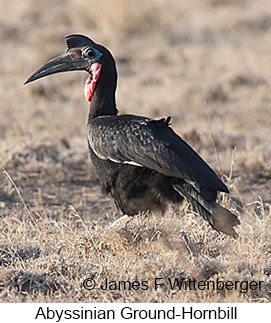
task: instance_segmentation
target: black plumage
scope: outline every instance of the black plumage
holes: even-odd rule
[[[218,191],[229,193],[228,189],[216,174],[198,154],[179,136],[170,128],[170,118],[157,120],[135,115],[117,115],[117,110],[115,102],[115,93],[117,81],[117,73],[114,59],[109,51],[102,46],[95,43],[87,37],[80,35],[71,35],[66,37],[68,48],[67,53],[47,63],[31,76],[27,82],[29,82],[50,74],[71,70],[86,70],[90,75],[85,87],[85,94],[90,103],[89,116],[87,130],[90,156],[99,178],[103,192],[112,196],[118,209],[124,214],[131,216],[146,211],[165,212],[169,203],[181,203],[184,197],[210,224],[213,228],[235,237],[236,235],[234,228],[239,222],[236,216],[216,202]]]

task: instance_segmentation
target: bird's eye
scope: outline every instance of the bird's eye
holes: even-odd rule
[[[89,48],[88,48],[86,49],[85,49],[83,53],[85,57],[87,57],[91,59],[93,59],[96,55],[95,51],[93,49]]]

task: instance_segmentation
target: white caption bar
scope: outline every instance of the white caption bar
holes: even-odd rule
[[[40,303],[14,304],[7,303],[5,304],[0,304],[1,322],[71,322],[98,322],[103,320],[111,322],[115,320],[122,322],[132,321],[139,322],[152,322],[156,321],[167,322],[196,322],[203,321],[214,322],[223,321],[243,322],[254,321],[265,322],[267,317],[269,317],[271,308],[271,304],[247,303],[202,303],[198,304],[194,303],[187,303],[183,304],[169,303],[165,304],[161,303],[146,303],[128,304],[118,303],[114,304],[110,303],[84,303],[80,304],[66,303],[56,303],[38,304]]]

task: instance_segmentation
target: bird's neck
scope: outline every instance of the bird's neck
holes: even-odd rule
[[[106,115],[116,115],[118,111],[116,107],[115,95],[117,80],[117,74],[115,69],[111,70],[111,73],[102,69],[99,79],[97,82],[90,104],[89,113],[89,121],[96,117]]]

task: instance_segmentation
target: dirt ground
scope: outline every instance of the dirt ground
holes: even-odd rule
[[[0,1],[1,18],[0,23],[1,58],[0,63],[0,167],[0,298],[2,302],[230,302],[271,302],[271,145],[270,141],[271,107],[271,37],[271,3],[265,0],[153,0],[149,1],[115,0],[108,1],[66,0],[22,1]],[[119,79],[117,93],[117,102],[120,113],[134,113],[157,118],[172,116],[172,127],[197,150],[222,177],[231,190],[231,195],[221,195],[221,203],[240,217],[239,236],[236,240],[213,231],[185,202],[178,210],[171,210],[162,218],[151,215],[137,216],[126,225],[110,226],[120,215],[110,198],[102,195],[87,152],[86,125],[88,106],[83,96],[83,85],[87,75],[83,72],[58,74],[24,86],[24,82],[32,72],[45,62],[65,51],[64,35],[82,32],[110,49],[117,61]],[[194,279],[198,281],[263,281],[261,288],[246,290],[184,290],[172,289],[166,284],[155,290],[154,278],[170,279]],[[140,287],[135,289],[127,284],[104,291],[98,287],[106,280],[138,282]],[[97,285],[91,291],[83,287],[86,278],[94,279]],[[148,289],[143,288],[142,281],[147,281]]]

